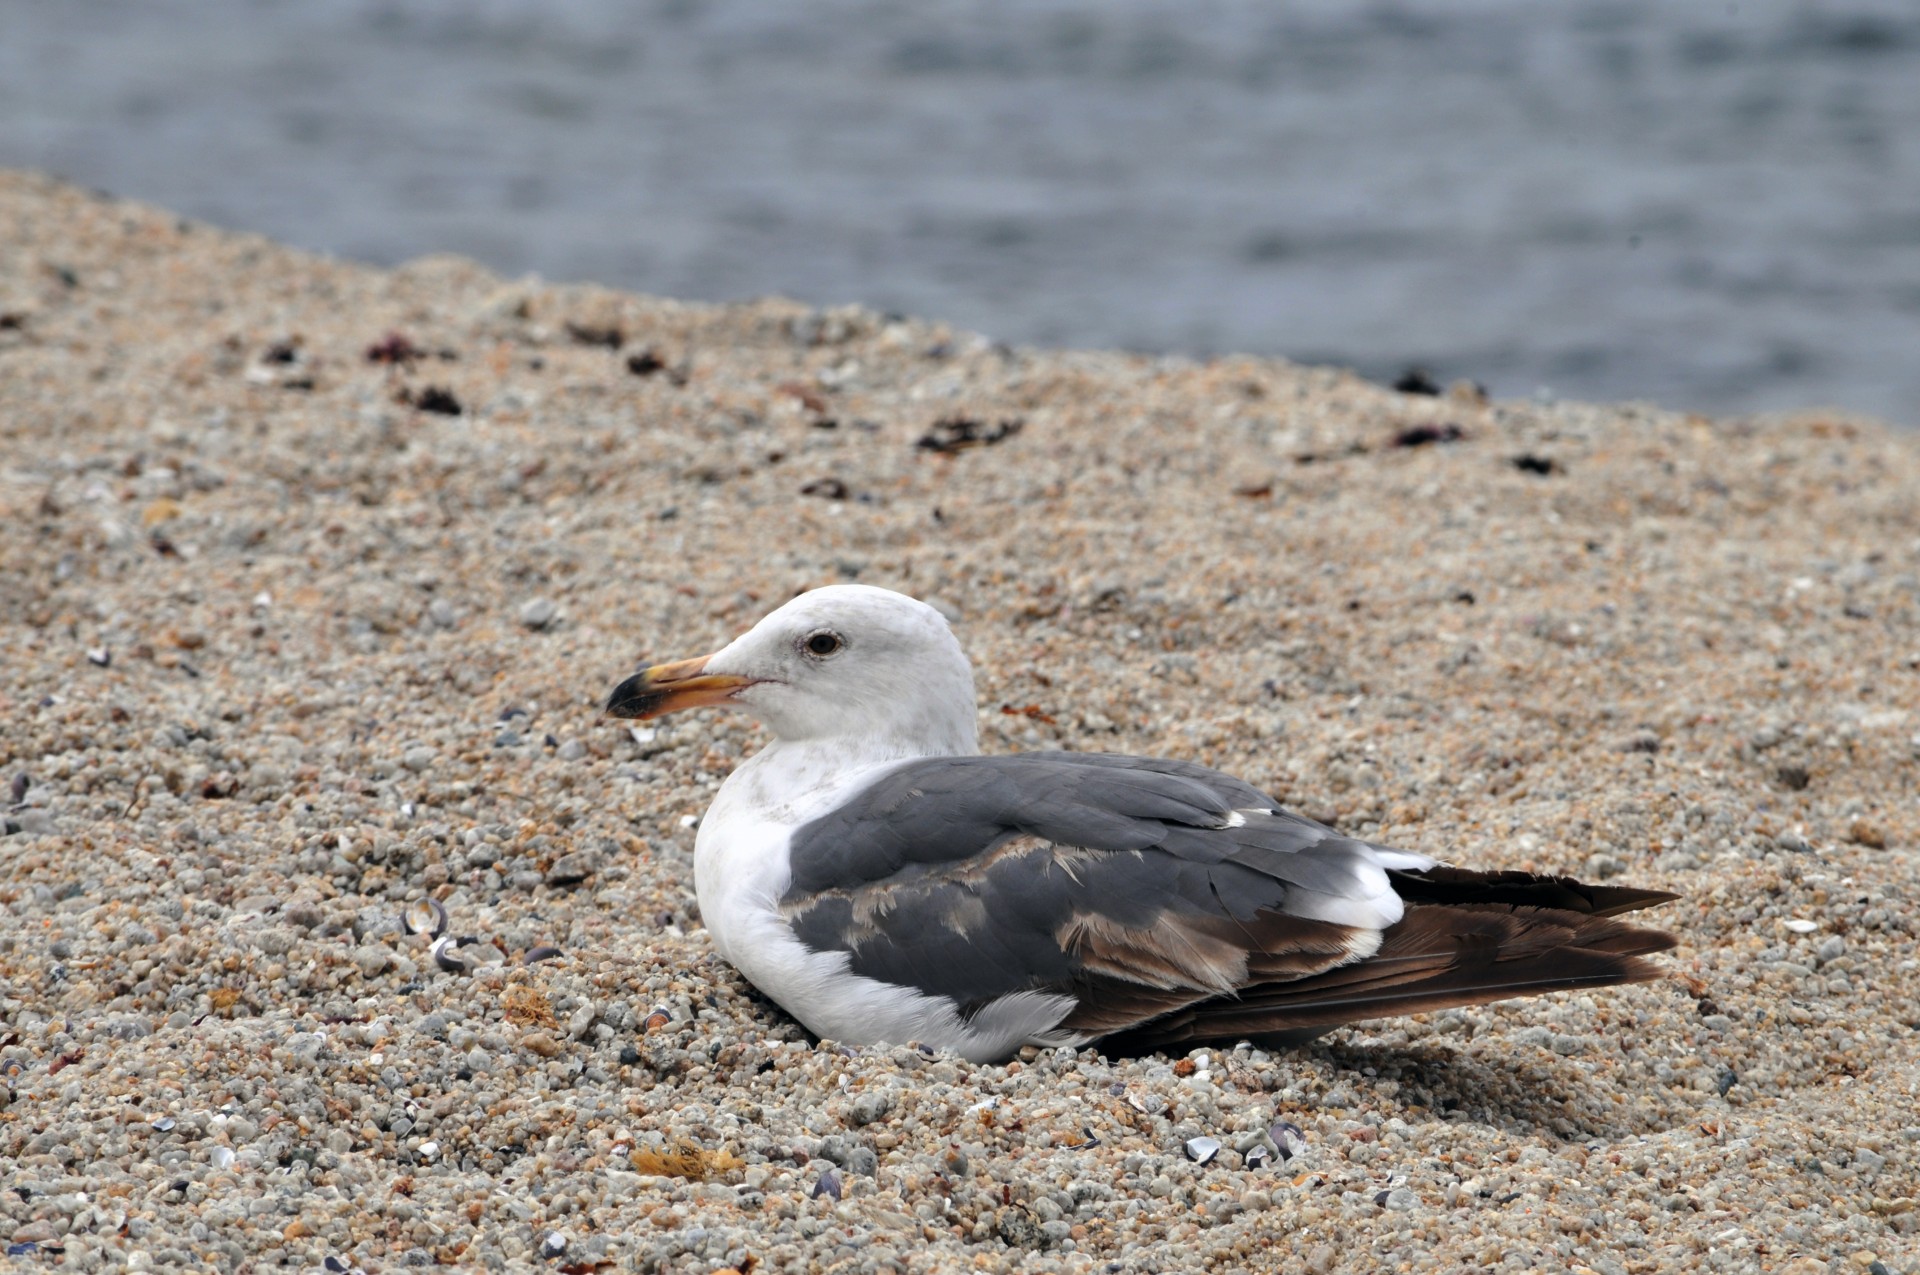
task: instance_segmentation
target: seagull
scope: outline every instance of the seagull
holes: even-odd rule
[[[869,585],[833,585],[799,594],[715,654],[649,667],[619,683],[605,707],[609,716],[645,720],[684,709],[726,705],[758,717],[774,738],[727,777],[698,827],[694,869],[701,916],[718,953],[816,1036],[852,1045],[921,1043],[987,1063],[1029,1047],[1087,1046],[1127,1055],[1245,1039],[1269,1048],[1298,1044],[1344,1023],[1659,977],[1645,956],[1674,946],[1672,935],[1612,919],[1679,896],[1518,871],[1475,871],[1344,835],[1227,774],[1185,760],[1065,751],[980,755],[972,667],[940,610],[903,594]]]

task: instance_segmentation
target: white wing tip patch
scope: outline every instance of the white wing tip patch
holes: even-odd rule
[[[1343,964],[1354,963],[1367,959],[1376,954],[1382,945],[1384,931],[1372,929],[1351,930],[1345,944],[1347,957]]]

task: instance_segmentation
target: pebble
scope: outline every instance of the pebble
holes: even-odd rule
[[[546,629],[554,622],[558,614],[557,604],[547,598],[536,598],[523,604],[519,612],[519,618],[522,625],[529,629],[537,631]]]
[[[1390,1211],[1401,1212],[1411,1211],[1418,1206],[1419,1200],[1413,1191],[1402,1186],[1380,1193],[1376,1202]]]
[[[547,884],[558,886],[568,886],[577,885],[591,877],[598,868],[598,856],[590,852],[578,852],[564,856],[555,861],[545,874]]]
[[[4,819],[5,835],[22,834],[36,836],[46,835],[55,832],[55,822],[47,811],[23,810]]]
[[[55,290],[0,380],[6,418],[87,423],[14,437],[0,483],[1,548],[20,589],[5,612],[0,871],[0,1227],[30,1264],[132,1268],[744,1270],[1183,1270],[1740,1269],[1805,1260],[1869,1271],[1911,1250],[1920,1161],[1910,1037],[1920,816],[1911,804],[1910,612],[1920,547],[1892,526],[1920,501],[1920,446],[1863,421],[1781,416],[1722,423],[1649,409],[1444,401],[1463,437],[1443,447],[1391,448],[1415,405],[1342,372],[1253,359],[996,350],[931,324],[849,312],[823,344],[789,342],[791,303],[703,307],[497,278],[446,257],[387,271],[317,259],[10,172],[0,175],[0,279],[41,280],[49,260],[118,285]],[[1121,1057],[1057,1048],[989,1066],[926,1050],[819,1045],[715,955],[692,890],[694,832],[717,784],[765,735],[742,715],[714,711],[631,727],[598,717],[608,689],[642,662],[711,650],[791,590],[851,573],[957,602],[979,681],[983,748],[1096,748],[1185,758],[1241,774],[1351,831],[1468,864],[1599,871],[1687,896],[1654,915],[1684,939],[1662,982],[1353,1025],[1310,1045]],[[568,322],[667,352],[687,377],[636,377],[566,336]],[[914,442],[953,414],[1027,425],[994,445],[938,455]],[[311,391],[245,383],[245,368],[297,331]],[[1874,572],[1847,587],[1876,620],[1831,624],[1825,582],[1872,556]],[[789,380],[829,398],[840,429],[815,429],[783,405]],[[392,403],[403,377],[458,397],[458,418]],[[427,354],[411,371],[362,356],[397,330]],[[871,501],[799,499],[800,484],[829,473]],[[1579,483],[1538,481],[1506,460],[1551,454]],[[165,499],[170,553],[156,553],[139,515]],[[412,933],[403,914],[431,897],[448,915]]]

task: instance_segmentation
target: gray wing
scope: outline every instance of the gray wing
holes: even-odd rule
[[[782,906],[799,939],[817,951],[846,951],[855,973],[954,1000],[968,1013],[1012,992],[1043,991],[1071,996],[1078,1004],[1060,1029],[1102,1035],[1252,984],[1299,979],[1369,953],[1381,927],[1325,919],[1353,900],[1377,897],[1385,886],[1383,850],[1281,809],[1272,798],[1228,775],[1178,761],[1100,754],[1034,753],[1011,756],[926,759],[896,769],[835,811],[797,830],[791,845],[792,882]]]

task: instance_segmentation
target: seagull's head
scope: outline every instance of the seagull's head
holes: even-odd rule
[[[771,613],[729,645],[710,655],[653,666],[625,680],[612,692],[605,710],[612,716],[647,720],[679,709],[733,704],[759,718],[781,740],[845,739],[908,754],[969,754],[977,751],[973,677],[969,663],[941,612],[904,594],[866,585],[834,585],[803,593]]]

